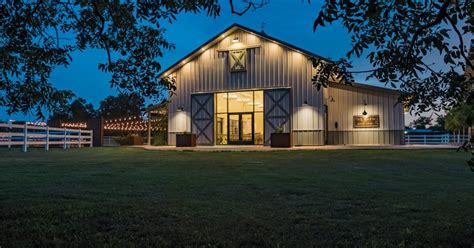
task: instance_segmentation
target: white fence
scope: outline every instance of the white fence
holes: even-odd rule
[[[470,139],[470,135],[455,135],[447,133],[448,134],[405,134],[405,144],[421,144],[426,145],[447,144],[461,144],[466,141]]]
[[[92,130],[69,129],[65,128],[42,127],[40,126],[18,125],[12,124],[0,123],[0,146],[7,146],[9,149],[13,146],[22,146],[23,151],[26,152],[29,146],[43,146],[45,150],[49,150],[51,145],[57,145],[65,149],[72,147],[81,147],[86,146],[93,147],[93,134]]]
[[[106,147],[116,147],[121,145],[117,143],[114,139],[116,137],[112,136],[104,136],[103,139],[103,146]]]

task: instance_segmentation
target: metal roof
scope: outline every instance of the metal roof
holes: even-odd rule
[[[230,26],[221,32],[214,36],[206,42],[164,70],[159,74],[159,77],[173,72],[182,66],[180,63],[181,61],[189,59],[190,60],[205,51],[200,50],[203,48],[209,47],[215,44],[223,39],[235,31],[239,29],[249,32],[255,35],[265,39],[271,40],[284,46],[290,49],[297,51],[306,55],[310,57],[322,59],[327,61],[331,61],[330,59],[326,58],[296,46],[273,37],[263,32],[260,32],[239,24],[235,23]]]
[[[316,58],[325,60],[329,62],[333,61],[309,51],[273,37],[269,35],[264,32],[260,32],[245,26],[235,23],[230,26],[224,30],[214,36],[203,44],[192,51],[170,66],[161,72],[159,75],[160,79],[164,75],[170,74],[182,66],[181,61],[191,59],[204,52],[205,51],[200,49],[207,48],[217,43],[223,39],[237,30],[240,29],[265,39],[274,41],[275,42],[290,49],[304,54],[312,58]],[[364,84],[357,83],[353,83],[352,86],[369,89],[389,92],[393,93],[398,92],[398,90]]]

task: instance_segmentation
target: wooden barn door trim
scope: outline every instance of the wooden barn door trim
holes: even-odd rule
[[[268,109],[264,105],[264,124],[266,123],[274,130],[263,130],[266,132],[273,132],[278,128],[270,121],[273,119],[284,119],[280,125],[285,125],[288,123],[289,127],[289,131],[291,134],[291,121],[292,103],[291,90],[286,88],[282,89],[264,90],[264,103],[267,97],[271,102],[272,106]],[[283,115],[278,115],[272,116],[271,113],[275,108],[279,108],[283,113]],[[286,91],[282,95],[278,97],[278,99],[272,96],[271,92],[272,93],[277,91]],[[286,99],[288,95],[288,109],[285,109],[282,103],[282,101]],[[269,144],[270,140],[270,135],[264,140],[264,144]]]
[[[213,101],[214,95],[213,93],[207,93],[203,94],[191,94],[191,119],[192,123],[191,128],[192,133],[195,133],[198,144],[205,145],[213,145],[213,137],[214,127],[212,126],[214,122],[214,116],[213,112],[214,105]],[[210,112],[206,109],[206,106],[209,102],[210,100],[212,104]],[[211,133],[210,137],[206,134],[206,130],[210,127],[211,125]],[[201,136],[208,141],[204,143],[199,141]],[[197,118],[197,117],[202,111],[205,115],[205,117]],[[207,98],[201,103],[198,98],[203,98],[207,96]],[[193,108],[195,102],[197,109]],[[204,125],[201,121],[207,121]]]

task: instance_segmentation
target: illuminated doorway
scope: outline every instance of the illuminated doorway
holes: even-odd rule
[[[246,145],[259,144],[263,145],[263,136],[264,132],[263,127],[263,91],[243,91],[239,92],[233,92],[215,93],[215,143],[218,145],[223,145],[227,144],[234,145]]]

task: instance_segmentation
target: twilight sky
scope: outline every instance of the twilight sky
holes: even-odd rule
[[[227,1],[223,1],[221,16],[216,18],[208,17],[204,14],[181,14],[177,16],[177,20],[171,24],[165,21],[161,22],[167,30],[165,37],[177,46],[175,50],[165,52],[164,57],[158,59],[164,69],[166,68],[215,35],[234,23],[238,23],[260,31],[262,26],[262,22],[266,23],[264,31],[269,35],[325,57],[336,59],[343,57],[350,48],[350,38],[340,24],[334,24],[313,32],[312,28],[313,22],[321,6],[322,1],[314,1],[310,4],[305,1],[271,0],[269,4],[262,8],[255,11],[249,11],[242,17],[231,15]],[[110,88],[109,83],[110,75],[97,70],[98,63],[106,60],[105,51],[97,50],[88,50],[82,53],[73,53],[73,60],[70,66],[66,68],[57,68],[52,75],[51,82],[58,88],[71,90],[79,97],[83,97],[97,108],[101,99],[112,94],[116,94],[115,90]],[[0,108],[0,120],[12,118],[18,120],[35,120],[35,114],[16,114],[8,116],[4,108]],[[366,59],[358,59],[353,62],[354,70],[371,68]],[[357,82],[380,86],[384,85],[373,81],[367,82],[364,75],[355,75]],[[427,58],[436,63],[443,64],[437,57]],[[466,37],[466,44],[469,44],[470,37]],[[407,117],[407,123],[413,118]]]

